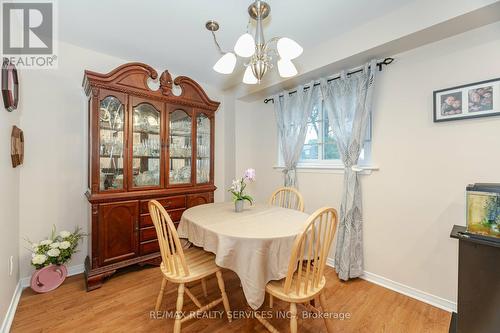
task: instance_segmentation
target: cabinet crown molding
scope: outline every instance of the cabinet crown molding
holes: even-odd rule
[[[149,79],[155,81],[158,79],[158,74],[156,70],[150,66],[139,62],[132,62],[120,66],[106,74],[85,70],[84,77],[82,85],[87,96],[91,94],[93,89],[105,88],[125,93],[169,103],[188,106],[208,110],[215,111],[219,108],[220,103],[210,99],[202,87],[194,80],[186,76],[178,76],[173,80],[168,70],[165,70],[159,78],[159,87],[157,90],[151,90],[148,84]],[[178,95],[173,94],[173,84],[180,87],[181,93]]]

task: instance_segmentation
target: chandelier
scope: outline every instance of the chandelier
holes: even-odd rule
[[[234,47],[234,52],[224,52],[217,41],[215,33],[219,28],[219,24],[215,21],[211,20],[206,23],[206,28],[211,31],[216,45],[219,51],[222,55],[213,67],[216,72],[223,74],[231,74],[234,70],[237,60],[236,55],[243,58],[247,58],[248,62],[245,63],[246,69],[243,78],[243,83],[248,84],[255,84],[260,83],[265,74],[273,67],[273,57],[278,57],[277,64],[279,75],[283,78],[293,77],[297,74],[297,70],[291,60],[296,58],[302,54],[303,50],[301,46],[290,38],[282,37],[274,37],[266,42],[264,36],[262,22],[270,13],[270,5],[263,1],[255,0],[248,8],[249,16],[256,21],[256,26],[255,37],[251,35],[248,31],[239,37]]]

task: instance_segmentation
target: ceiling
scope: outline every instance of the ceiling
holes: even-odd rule
[[[59,21],[59,38],[63,41],[128,60],[144,62],[161,70],[170,69],[174,74],[190,76],[197,80],[220,87],[227,87],[229,82],[240,82],[242,73],[237,71],[229,76],[213,72],[212,67],[220,56],[209,33],[203,26],[208,19],[216,19],[222,28],[216,33],[223,50],[231,50],[238,37],[245,32],[248,20],[247,8],[252,0],[184,0],[180,1],[160,0],[87,0],[85,1],[58,1]],[[371,20],[416,0],[318,0],[314,1],[282,0],[267,0],[271,7],[271,14],[264,22],[264,31],[266,38],[277,36],[286,36],[295,40],[304,47],[304,57],[309,49],[338,35],[354,29]]]

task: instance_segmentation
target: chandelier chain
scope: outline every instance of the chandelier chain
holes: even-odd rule
[[[246,33],[250,33],[250,28],[249,30],[251,23],[251,18],[249,18],[247,22],[246,29]]]
[[[226,52],[223,51],[216,38],[215,33],[214,31],[211,31],[213,38],[214,41],[218,50],[221,54],[225,54]]]

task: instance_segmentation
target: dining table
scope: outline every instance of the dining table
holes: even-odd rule
[[[215,262],[218,266],[234,271],[240,279],[242,288],[248,304],[252,309],[256,310],[264,303],[266,284],[272,280],[279,280],[286,277],[291,253],[295,239],[304,229],[309,215],[300,211],[264,204],[247,205],[242,212],[235,212],[234,203],[230,202],[213,203],[196,206],[188,209],[183,213],[177,230],[180,238],[186,239],[194,245],[215,254]]]

